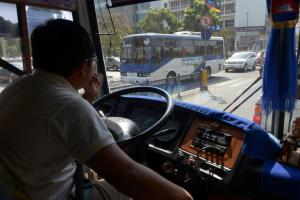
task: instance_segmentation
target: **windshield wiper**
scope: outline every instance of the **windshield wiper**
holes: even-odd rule
[[[261,76],[260,76],[248,87],[237,97],[226,107],[222,110],[225,111],[239,99],[243,95],[251,88],[260,80],[261,80]],[[246,101],[258,91],[263,87],[261,86],[260,86],[246,98],[239,104],[233,109],[229,112],[231,113],[233,112],[238,108]]]
[[[8,62],[4,60],[1,58],[0,59],[0,66],[9,71],[15,74],[20,76],[25,74],[27,73],[23,71],[14,66]]]

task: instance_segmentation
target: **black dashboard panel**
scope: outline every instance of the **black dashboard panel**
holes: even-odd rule
[[[159,111],[156,109],[152,109],[151,107],[137,104],[133,104],[135,105],[130,105],[130,109],[126,110],[125,117],[130,119],[136,122],[139,126],[142,131],[146,130],[148,128],[156,122],[161,117],[163,113]]]
[[[163,127],[153,136],[148,140],[148,144],[149,151],[161,157],[169,165],[183,165],[194,173],[203,174],[217,180],[221,181],[227,179],[230,175],[233,168],[237,164],[243,142],[243,134],[242,130],[235,128],[223,123],[210,119],[206,119],[205,116],[198,115],[197,113],[187,109],[175,106],[173,114]],[[144,101],[134,99],[127,101],[125,107],[121,101],[119,104],[118,112],[123,117],[128,118],[137,123],[141,130],[147,129],[160,118],[163,113],[165,105],[164,102],[156,101]],[[165,167],[166,163],[162,162],[161,166],[163,170]]]
[[[207,199],[207,194],[213,194],[218,196],[240,194],[255,197],[261,197],[262,193],[261,188],[262,165],[263,161],[258,159],[254,159],[242,153],[242,148],[250,145],[244,145],[246,132],[245,125],[252,130],[252,123],[229,114],[179,102],[175,106],[172,114],[164,125],[151,137],[145,142],[147,149],[137,161],[147,166],[173,182],[187,188],[193,195],[194,199]],[[149,128],[163,113],[167,103],[161,100],[133,97],[122,97],[116,101],[105,106],[107,113],[113,116],[128,118],[135,122],[142,130]],[[234,121],[235,125],[231,125],[230,120]],[[257,134],[250,134],[258,139]],[[247,174],[253,174],[248,177]],[[250,148],[255,148],[255,145]]]

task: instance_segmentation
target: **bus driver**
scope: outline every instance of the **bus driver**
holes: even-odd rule
[[[31,38],[34,73],[28,76],[22,77],[4,90],[0,95],[0,176],[10,194],[17,199],[34,199],[39,200],[50,199],[55,200],[68,199],[74,185],[74,173],[76,169],[75,160],[87,165],[107,180],[98,183],[100,190],[93,190],[93,199],[127,199],[126,195],[135,199],[152,200],[162,199],[167,200],[192,200],[191,195],[182,188],[168,181],[153,171],[134,161],[118,147],[109,131],[97,113],[85,98],[90,101],[96,96],[102,84],[101,77],[97,76],[93,66],[95,63],[92,45],[87,32],[79,25],[74,22],[63,20],[52,20],[34,29]],[[86,89],[83,98],[76,91],[82,88]]]

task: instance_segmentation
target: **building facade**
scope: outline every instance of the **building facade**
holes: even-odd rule
[[[177,20],[182,20],[184,15],[184,10],[187,8],[192,6],[193,0],[169,0],[169,7],[170,11],[176,15]]]
[[[220,16],[221,26],[224,33],[227,33],[223,35],[224,39],[226,56],[228,56],[232,54],[232,53],[235,49],[235,32],[234,28],[235,10],[235,0],[221,0],[220,11],[221,9]]]
[[[233,29],[234,27],[235,9],[235,0],[221,0],[221,14],[220,12],[221,20],[221,24],[222,28],[228,28]]]
[[[136,9],[136,16],[137,22],[143,20],[147,13],[150,8],[153,9],[168,8],[168,0],[162,0],[160,1],[146,2],[141,4],[137,4]]]
[[[257,0],[246,1],[244,0],[235,0],[235,4],[236,8],[234,24],[236,34],[235,37],[235,50],[241,51],[242,50],[248,50],[257,52],[266,48],[268,36],[267,31],[267,20],[266,3],[265,1]]]

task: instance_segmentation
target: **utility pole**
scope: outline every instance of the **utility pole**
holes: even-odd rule
[[[246,38],[247,50],[249,50],[248,36],[248,17],[249,11],[247,11],[246,14]]]

